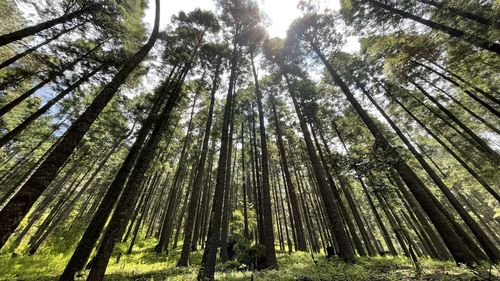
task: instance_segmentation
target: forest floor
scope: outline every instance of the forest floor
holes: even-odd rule
[[[216,280],[225,281],[236,281],[253,280],[266,280],[280,281],[285,280],[308,281],[346,280],[395,280],[399,281],[418,280],[500,280],[500,272],[498,267],[491,270],[486,266],[472,270],[464,267],[458,267],[452,262],[443,262],[431,260],[420,260],[422,270],[418,274],[414,266],[408,259],[400,257],[385,257],[359,258],[355,264],[346,264],[337,260],[327,260],[323,254],[314,255],[314,261],[309,253],[284,254],[278,254],[279,270],[266,270],[253,272],[234,269],[238,267],[237,262],[231,262],[218,266]],[[192,266],[185,268],[177,268],[175,264],[179,256],[179,251],[173,251],[168,255],[157,255],[148,244],[146,247],[136,249],[131,255],[123,256],[117,264],[115,255],[112,259],[108,267],[105,280],[132,280],[143,281],[164,280],[181,281],[196,280],[198,266]],[[70,255],[43,252],[32,256],[13,256],[9,254],[0,255],[0,280],[13,280],[40,281],[57,280],[57,276],[61,273]],[[197,251],[192,254],[191,262],[196,265],[200,264],[202,251]],[[82,276],[79,280],[86,280]]]

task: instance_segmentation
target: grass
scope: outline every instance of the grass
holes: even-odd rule
[[[229,270],[230,266],[219,265],[216,280],[235,281],[251,280],[253,274],[254,280],[270,280],[275,281],[294,280],[298,281],[357,280],[392,280],[396,281],[421,280],[488,280],[489,268],[485,266],[473,270],[463,267],[457,267],[455,263],[421,259],[422,271],[417,273],[409,260],[402,257],[385,257],[359,258],[355,264],[346,264],[337,260],[328,260],[321,254],[315,255],[314,261],[309,253],[298,252],[291,255],[278,254],[279,270],[245,271]],[[153,252],[150,243],[144,243],[142,248],[137,248],[131,255],[122,257],[119,263],[116,263],[116,256],[112,258],[108,267],[105,280],[122,281],[132,280],[141,281],[166,280],[171,281],[183,281],[196,280],[196,276],[202,255],[202,251],[193,252],[191,262],[195,265],[185,268],[177,268],[175,264],[179,256],[179,251],[173,251],[168,255],[158,255]],[[45,252],[31,256],[18,256],[14,257],[9,254],[0,255],[0,280],[9,280],[42,281],[55,280],[62,271],[69,257],[68,255]],[[498,268],[492,270],[491,280],[500,280]],[[84,276],[77,280],[85,280]]]

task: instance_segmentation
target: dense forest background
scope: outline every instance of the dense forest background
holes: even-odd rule
[[[256,0],[215,0],[215,10],[194,9],[166,17],[160,11],[171,1],[121,0],[0,0],[0,280],[319,280],[493,280],[499,277],[500,247],[500,2],[493,0],[342,0],[339,11],[327,9],[321,1],[299,1],[302,16],[293,21],[285,38],[268,36],[269,19]],[[346,39],[359,38],[360,50],[345,52]],[[143,23],[147,8],[155,12],[152,26]]]

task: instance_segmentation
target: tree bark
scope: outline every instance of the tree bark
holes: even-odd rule
[[[254,61],[253,54],[251,54],[251,58],[252,70],[254,78],[256,98],[259,116],[259,124],[261,147],[262,180],[262,206],[264,234],[262,243],[264,244],[266,251],[266,259],[267,267],[273,269],[279,268],[278,267],[275,250],[274,239],[272,214],[270,182],[269,173],[269,159],[266,130],[264,122],[264,115],[262,101],[262,96],[256,71]]]
[[[183,246],[180,258],[177,264],[178,267],[187,266],[189,265],[189,258],[191,247],[197,207],[199,199],[199,195],[202,188],[202,181],[205,175],[205,164],[208,152],[208,148],[212,125],[215,99],[215,94],[219,86],[219,78],[221,70],[221,65],[218,65],[215,70],[214,74],[209,107],[202,145],[200,158],[198,162],[197,173],[191,191],[191,198],[189,204],[187,217],[184,230],[184,239]]]
[[[48,111],[52,106],[79,87],[81,85],[89,80],[93,76],[98,72],[102,70],[106,66],[101,65],[83,76],[77,81],[61,92],[32,114],[25,120],[8,133],[0,138],[0,148],[7,144],[7,143],[13,139],[33,122]]]
[[[451,36],[459,39],[477,47],[495,53],[500,54],[500,44],[496,43],[480,37],[463,32],[465,31],[460,30],[429,20],[422,18],[402,10],[397,9],[389,5],[379,2],[375,0],[364,0],[364,1],[376,7],[387,11],[397,15],[417,22],[427,26],[435,30],[441,31]]]
[[[295,187],[292,181],[287,157],[282,135],[281,125],[280,125],[276,109],[274,98],[271,98],[272,107],[276,130],[278,150],[279,150],[281,161],[283,165],[283,170],[286,182],[286,186],[291,206],[296,233],[297,243],[297,250],[302,251],[307,251],[307,246],[304,234],[304,231],[297,197]]]
[[[436,205],[426,187],[414,172],[402,158],[385,137],[372,119],[359,103],[341,77],[337,73],[337,72],[315,44],[310,44],[314,51],[324,64],[331,75],[334,81],[340,88],[374,137],[379,147],[395,159],[399,160],[393,164],[394,169],[399,173],[416,198],[424,209],[442,237],[457,262],[472,265],[479,260],[463,242],[452,226],[448,219]]]
[[[289,81],[287,81],[289,88],[289,93],[292,99],[300,125],[306,145],[307,152],[311,161],[314,174],[325,206],[331,229],[339,246],[339,255],[343,260],[351,262],[355,261],[354,253],[342,223],[341,215],[335,204],[334,196],[332,190],[329,188],[323,168],[314,148],[309,131],[300,107]]]
[[[11,43],[29,36],[35,35],[37,33],[52,27],[56,25],[64,23],[79,17],[86,14],[98,11],[101,8],[99,4],[91,4],[87,6],[75,11],[57,18],[40,23],[36,25],[24,28],[8,34],[0,35],[0,47]]]
[[[7,204],[0,212],[0,248],[4,245],[8,238],[19,224],[24,217],[41,194],[53,180],[59,169],[70,156],[87,131],[130,74],[142,61],[146,57],[156,41],[158,35],[159,23],[159,17],[155,22],[155,26],[152,34],[147,43],[129,59],[115,76],[96,97],[92,103],[67,131],[50,155],[43,162],[23,185],[18,192]]]
[[[229,126],[233,103],[233,95],[234,85],[238,63],[239,51],[235,42],[233,45],[228,92],[224,109],[224,116],[221,129],[221,145],[217,168],[215,192],[213,199],[213,203],[211,212],[206,244],[202,260],[202,265],[198,274],[198,279],[212,281],[214,278],[217,249],[220,242],[221,220],[222,207],[224,194],[225,178],[227,163],[227,154],[229,135]]]
[[[374,99],[359,82],[356,82],[357,85],[381,114],[400,138],[427,173],[433,181],[439,188],[455,209],[456,210],[478,240],[485,251],[493,262],[496,262],[500,260],[500,252],[496,247],[492,240],[488,236],[480,227],[477,223],[470,215],[446,185],[422,156],[411,143],[399,128]]]

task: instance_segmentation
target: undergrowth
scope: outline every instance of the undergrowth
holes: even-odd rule
[[[447,262],[424,259],[420,260],[422,270],[418,273],[412,265],[411,261],[403,257],[384,257],[358,258],[356,264],[347,264],[336,259],[328,259],[322,254],[317,254],[313,256],[309,253],[299,252],[290,255],[286,254],[278,254],[279,270],[272,270],[250,271],[236,261],[217,265],[216,280],[231,281],[260,280],[284,281],[289,280],[303,281],[354,280],[366,281],[377,280],[392,280],[396,281],[415,280],[482,280],[500,280],[499,268],[492,268],[490,277],[489,266],[485,265],[472,269],[457,266],[452,262]],[[179,250],[170,252],[169,255],[157,255],[153,250],[154,241],[146,241],[135,248],[131,255],[123,255],[117,264],[116,259],[117,252],[110,261],[105,280],[124,280],[151,281],[155,280],[184,281],[195,280],[201,259],[202,251],[192,253],[190,261],[192,266],[184,268],[177,268],[176,263],[179,257]],[[70,255],[43,251],[36,255],[30,256],[6,254],[0,255],[0,280],[18,280],[35,281],[55,280],[62,271]],[[85,280],[86,272],[76,280]]]

